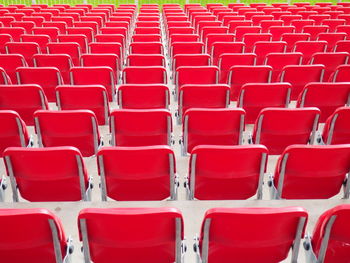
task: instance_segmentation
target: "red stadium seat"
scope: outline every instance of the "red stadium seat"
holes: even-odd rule
[[[348,40],[340,40],[335,43],[334,50],[331,51],[338,52],[346,52],[350,53],[350,41]]]
[[[285,66],[290,65],[300,65],[302,61],[302,53],[298,52],[293,52],[295,53],[270,53],[265,56],[265,60],[263,64],[271,66],[273,69],[272,73],[271,82],[276,82],[277,80],[279,75]]]
[[[211,54],[212,60],[212,64],[214,65],[218,65],[219,59],[219,58],[222,54],[229,53],[243,53],[244,48],[245,44],[242,42],[215,42],[212,46]]]
[[[269,33],[248,33],[243,36],[243,41],[245,44],[244,52],[247,53],[252,52],[254,47],[255,43],[259,41],[271,41],[272,37],[273,36]]]
[[[32,67],[33,65],[33,58],[32,60],[33,55],[40,53],[40,48],[38,44],[33,42],[9,42],[5,44],[6,53],[9,54],[19,54],[23,56],[28,66]]]
[[[242,139],[244,128],[244,119],[245,113],[243,109],[235,108],[237,109],[207,109],[193,108],[187,110],[184,115],[183,123],[183,135],[181,144],[182,148],[182,154],[184,155],[191,152],[193,148],[199,145],[237,145],[242,144]]]
[[[182,85],[189,84],[218,84],[219,80],[219,69],[215,66],[181,66],[176,69],[175,82],[175,97],[177,98],[179,90],[182,86]]]
[[[86,110],[72,110],[58,111],[38,110],[34,115],[36,132],[38,136],[38,143],[40,147],[71,146],[78,148],[84,157],[92,156],[97,153],[98,148],[101,142],[96,117],[92,111]]]
[[[207,34],[206,39],[206,43],[205,41],[206,47],[207,52],[210,52],[212,48],[212,45],[216,42],[233,42],[235,37],[234,34],[224,33],[209,33],[211,34]]]
[[[310,83],[305,86],[302,92],[299,96],[297,103],[297,107],[318,107],[321,111],[320,122],[325,122],[330,115],[339,107],[341,107],[345,105],[349,106],[350,102],[350,83]]]
[[[234,33],[236,37],[236,41],[242,41],[245,34],[250,33],[261,33],[261,27],[259,26],[239,26],[235,29]]]
[[[11,84],[12,83],[10,78],[7,74],[5,70],[2,68],[0,68],[0,84],[5,85]]]
[[[336,33],[332,32],[334,33],[322,33],[318,34],[317,39],[319,41],[326,41],[327,43],[327,47],[326,51],[328,52],[332,52],[334,49],[338,41],[346,40],[347,34],[345,33],[339,32],[341,33]]]
[[[115,75],[111,67],[101,66],[96,66],[92,67],[88,66],[89,67],[72,67],[70,71],[71,85],[100,85],[104,86],[107,91],[109,101],[115,101],[116,85]]]
[[[210,55],[206,54],[178,54],[173,57],[172,66],[173,72],[176,72],[176,70],[178,67],[185,66],[210,66],[210,62],[211,58]]]
[[[0,85],[0,99],[1,103],[0,106],[0,110],[11,110],[15,111],[20,115],[22,120],[28,125],[34,125],[33,113],[37,110],[41,109],[46,110],[48,109],[48,105],[46,97],[43,91],[40,86],[33,84],[26,84],[22,85]]]
[[[96,208],[94,209],[85,209],[80,212],[78,217],[79,231],[79,237],[83,244],[85,255],[84,257],[86,262],[108,262],[112,257],[122,262],[134,263],[143,261],[156,263],[165,262],[182,262],[184,248],[181,241],[184,239],[183,228],[183,221],[181,212],[175,208],[122,208],[102,209]],[[126,228],[129,231],[125,232]]]
[[[306,33],[310,34],[310,40],[314,40],[313,41],[317,39],[318,34],[323,33],[327,33],[329,31],[329,27],[325,25],[315,25],[311,26],[304,26],[302,32],[302,33]]]
[[[110,125],[110,129],[112,133],[112,139],[111,144],[114,146],[139,146],[162,145],[170,145],[171,141],[172,121],[171,114],[168,110],[164,109],[135,110],[133,109],[121,109],[119,110],[115,110],[111,112]]]
[[[271,26],[268,31],[271,35],[272,33],[272,40],[275,41],[280,41],[283,35],[286,34],[293,34],[295,31],[295,27],[293,26]]]
[[[58,42],[63,42],[61,43],[68,42],[74,42],[79,44],[81,51],[81,53],[86,53],[88,49],[87,38],[84,34],[69,34],[67,35],[59,35],[57,36]]]
[[[125,84],[118,87],[118,103],[120,108],[131,109],[168,109],[170,102],[170,94],[169,89],[166,85],[160,84]]]
[[[126,60],[126,65],[129,66],[160,66],[165,67],[166,65],[165,58],[163,55],[159,54],[132,54],[128,56]]]
[[[27,64],[23,56],[19,54],[0,54],[0,66],[4,71],[1,76],[3,79],[2,83],[6,81],[7,82],[2,84],[6,84],[11,83],[13,84],[17,84],[16,69],[19,67],[23,67],[27,66]],[[9,76],[10,81],[9,81],[6,76],[6,79],[4,74],[5,73]]]
[[[189,199],[210,200],[222,200],[245,199],[249,198],[257,194],[258,199],[262,199],[262,185],[268,153],[267,148],[261,145],[227,146],[217,146],[201,145],[196,147],[191,151],[191,155],[189,163],[188,180],[186,181],[187,193]]]
[[[202,222],[201,233],[197,244],[194,246],[197,253],[197,258],[203,262],[210,262],[212,263],[230,261],[234,260],[238,262],[280,262],[287,258],[289,251],[292,250],[291,261],[296,263],[298,255],[301,239],[304,234],[306,223],[308,216],[306,210],[300,207],[270,208],[258,208],[214,208],[207,211]],[[266,224],[270,224],[276,227],[266,228]]]
[[[350,206],[347,204],[343,204],[328,210],[321,215],[315,225],[312,236],[306,236],[304,243],[306,254],[308,260],[307,263],[313,262],[311,260],[327,263],[333,262],[346,263],[348,259],[349,249],[348,245],[350,238],[349,230],[346,226],[350,216]]]
[[[256,63],[257,65],[261,65],[264,63],[266,55],[270,53],[284,53],[286,49],[287,45],[287,43],[282,41],[270,41],[272,42],[266,41],[259,41],[257,42],[256,42],[253,48],[253,53],[257,54]]]
[[[313,143],[315,138],[320,112],[318,108],[308,108],[287,109],[281,108],[264,108],[259,114],[254,126],[253,137],[254,143],[264,145],[268,148],[271,155],[281,154],[286,147],[293,144],[307,144],[308,142]]]
[[[55,87],[62,84],[62,78],[60,72],[57,68],[53,67],[18,67],[16,70],[18,84],[38,84],[44,91],[47,98],[49,102],[56,102],[55,93]]]
[[[30,21],[12,21],[14,22],[10,22],[10,26],[13,27],[19,27],[24,28],[27,34],[30,34],[32,32],[32,28],[35,27],[35,23]]]
[[[112,68],[114,74],[114,78],[117,82],[119,79],[120,65],[119,63],[120,61],[118,56],[114,54],[82,54],[80,57],[80,63],[82,67],[100,67],[98,66],[108,67]]]
[[[39,35],[23,34],[25,35],[21,35],[20,38],[21,42],[33,42],[38,44],[40,48],[41,53],[46,54],[47,52],[47,47],[46,49],[47,44],[51,41],[50,37],[47,35]]]
[[[177,115],[179,123],[182,123],[183,116],[186,111],[191,108],[227,108],[229,104],[229,99],[230,89],[228,85],[222,84],[209,84],[196,85],[186,84],[181,87],[179,92],[178,113]]]
[[[350,82],[350,65],[341,65],[337,67],[335,71],[331,76],[329,80],[329,81],[334,82]]]
[[[80,64],[80,59],[81,51],[80,46],[78,43],[72,42],[67,42],[63,43],[48,43],[47,47],[48,53],[49,54],[66,54],[70,56],[72,60],[74,66],[79,66]]]
[[[346,144],[350,143],[349,121],[350,117],[350,108],[348,107],[340,107],[327,119],[324,127],[322,136],[324,143],[328,145],[331,144]]]
[[[122,76],[123,80],[123,84],[166,84],[167,82],[167,77],[166,70],[164,67],[154,66],[128,66],[130,67],[125,67],[123,70]]]
[[[163,47],[162,43],[156,42],[132,42],[130,45],[130,54],[163,54]]]
[[[244,109],[246,113],[246,124],[254,124],[261,110],[267,107],[288,107],[290,100],[290,95],[292,87],[289,83],[249,83],[242,86],[240,94],[238,99],[237,106]]]
[[[9,226],[3,232],[1,236],[1,243],[6,244],[6,247],[1,250],[0,256],[4,262],[11,262],[15,263],[26,262],[39,262],[44,259],[50,262],[56,262],[56,258],[62,262],[70,260],[70,255],[73,251],[72,239],[67,239],[61,222],[58,217],[46,209],[39,208],[21,209],[16,209],[0,209],[0,223]]]
[[[56,95],[57,105],[59,110],[91,110],[95,115],[99,125],[108,125],[109,111],[108,95],[107,91],[105,87],[100,85],[65,85],[63,86],[57,86],[56,91]]]
[[[173,57],[176,55],[181,54],[201,54],[205,52],[205,45],[201,42],[174,42],[171,47],[170,50],[170,56]]]
[[[330,77],[331,75],[336,69],[339,65],[347,64],[349,59],[349,53],[345,52],[329,52],[325,53],[314,53],[311,58],[310,60],[310,64],[321,64],[325,66],[325,69],[323,78],[327,81]]]
[[[13,41],[17,41],[16,42],[20,41],[20,36],[23,34],[25,34],[25,29],[21,27],[13,27],[7,26],[9,27],[0,27],[0,34],[7,34],[11,36]]]
[[[285,33],[281,35],[281,41],[283,41],[287,43],[287,45],[286,52],[290,52],[293,50],[295,43],[297,43],[299,41],[308,41],[310,38],[310,34],[306,33]]]
[[[5,150],[4,155],[4,159],[7,170],[7,174],[11,179],[11,185],[13,192],[13,202],[19,202],[19,194],[24,199],[32,202],[63,201],[78,201],[82,200],[89,201],[92,186],[89,180],[83,158],[79,150],[73,147],[28,148],[24,148],[10,147]]]
[[[162,200],[169,197],[173,200],[176,200],[177,194],[177,182],[175,166],[175,155],[169,146],[145,146],[143,147],[106,147],[100,150],[97,156],[99,168],[99,173],[103,187],[102,188],[102,201],[107,201],[107,197],[120,201],[135,201],[158,200]],[[130,165],[131,160],[139,165]]]
[[[251,83],[269,83],[271,79],[272,71],[272,67],[268,66],[234,66],[230,68],[228,79],[228,83],[231,88],[231,100],[233,101],[237,100],[241,88],[244,84]]]
[[[346,175],[350,168],[350,145],[329,145],[325,146],[293,145],[286,148],[278,160],[274,176],[270,183],[272,196],[276,199],[327,199],[337,195],[340,191],[346,179]],[[349,189],[347,189],[346,197],[349,197]],[[311,161],[316,159],[317,162]]]
[[[303,89],[305,85],[311,82],[323,82],[323,76],[325,68],[324,65],[290,65],[284,67],[278,78],[278,81],[283,82],[287,82],[291,83],[292,87],[291,99],[296,100]]]
[[[57,41],[57,37],[59,34],[59,29],[56,27],[34,27],[32,30],[33,34],[46,35],[48,35],[52,41],[56,42]]]
[[[161,35],[155,34],[137,34],[132,36],[132,41],[135,42],[161,42]]]
[[[13,41],[11,35],[7,34],[0,34],[0,54],[3,53],[3,54],[6,53],[5,47],[5,43],[10,42],[12,42]]]

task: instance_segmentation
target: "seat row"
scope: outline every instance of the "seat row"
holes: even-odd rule
[[[222,262],[227,260],[241,262],[279,262],[285,260],[291,250],[291,262],[298,262],[300,244],[303,242],[308,263],[317,261],[322,263],[331,262],[344,263],[349,261],[349,247],[350,237],[347,225],[350,215],[349,205],[340,205],[324,212],[318,219],[311,237],[308,233],[305,237],[308,214],[303,207],[263,208],[213,208],[206,211],[203,219],[199,237],[195,238],[194,249],[198,261],[211,263]],[[186,244],[184,240],[184,222],[182,212],[175,208],[87,208],[80,211],[78,218],[79,239],[82,243],[82,250],[85,263],[94,262],[99,263],[113,260],[132,263],[141,262],[183,262],[186,251]],[[47,262],[70,262],[69,258],[73,252],[72,239],[66,236],[60,219],[49,210],[33,208],[35,209],[0,209],[0,223],[7,226],[0,237],[0,243],[4,245],[0,252],[0,256],[4,261],[16,263],[23,262],[39,262],[44,256]]]
[[[92,177],[88,175],[82,154],[77,148],[65,146],[57,147],[35,148],[9,147],[4,151],[3,156],[12,190],[13,201],[18,202],[21,198],[30,202],[77,201],[82,200],[91,202]],[[225,146],[215,145],[199,145],[192,149],[189,161],[188,174],[185,178],[185,186],[188,200],[240,200],[255,197],[262,200],[264,178],[266,173],[268,149],[262,145]],[[119,147],[103,147],[98,151],[96,159],[100,178],[101,198],[104,202],[109,198],[120,201],[151,201],[167,199],[176,200],[179,186],[179,180],[176,170],[175,154],[169,146],[155,146]],[[350,144],[341,144],[337,145],[292,145],[287,147],[279,158],[273,175],[268,175],[268,185],[272,199],[327,199],[339,195],[343,188],[343,198],[348,199],[350,194],[350,183],[348,179],[350,168]],[[4,202],[4,195],[8,180],[4,176],[1,180],[1,192],[0,199]]]

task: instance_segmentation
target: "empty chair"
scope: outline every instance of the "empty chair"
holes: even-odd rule
[[[347,35],[346,33],[320,33],[317,37],[318,42],[323,40],[327,42],[327,47],[326,51],[328,52],[332,52],[334,49],[338,41],[341,41],[346,39]]]
[[[219,69],[215,66],[181,66],[176,69],[175,82],[175,97],[177,97],[179,90],[180,89],[182,85],[189,84],[217,84],[219,79]]]
[[[69,43],[70,42],[66,42],[64,43],[48,43],[47,47],[48,53],[49,54],[66,54],[70,56],[72,60],[73,64],[73,65],[78,66],[80,65],[80,58],[81,52],[80,45],[77,43],[73,42]]]
[[[122,73],[123,83],[126,84],[166,84],[167,82],[167,77],[166,70],[164,67],[154,66],[129,66],[124,68]]]
[[[268,31],[271,35],[272,33],[272,40],[275,41],[280,41],[283,35],[286,34],[291,34],[295,32],[295,27],[293,26],[271,26]]]
[[[32,58],[34,54],[40,53],[40,49],[37,43],[31,42],[10,42],[5,44],[6,53],[9,54],[21,54],[24,58],[29,66],[33,66],[33,62]]]
[[[70,70],[71,85],[100,85],[104,86],[107,91],[109,101],[115,101],[116,86],[116,82],[112,68],[104,66],[96,66],[92,67],[88,66],[89,67],[72,67]]]
[[[303,30],[304,26],[313,26],[315,21],[310,19],[302,19],[300,20],[293,20],[291,21],[291,25],[295,27],[295,32],[297,33],[301,33]]]
[[[255,44],[256,43],[260,41],[271,41],[272,37],[273,36],[269,33],[248,33],[243,36],[243,41],[245,44],[244,52],[247,53],[252,52]]]
[[[170,145],[171,141],[172,123],[171,114],[168,110],[162,109],[137,110],[133,109],[119,109],[111,112],[110,123],[110,129],[112,133],[112,137],[111,144],[114,146],[139,146],[162,145]]]
[[[235,29],[234,33],[236,37],[236,41],[242,41],[245,34],[250,33],[260,33],[261,31],[261,27],[259,26],[239,26]]]
[[[41,208],[19,209],[10,209],[0,209],[0,223],[8,226],[1,236],[1,243],[7,245],[1,249],[1,257],[4,262],[11,262],[15,263],[26,262],[41,262],[44,257],[46,262],[57,262],[56,259],[62,262],[70,261],[70,255],[73,251],[72,239],[66,237],[62,224],[58,217],[48,210]]]
[[[21,35],[20,40],[21,38],[21,42],[33,42],[38,44],[40,49],[40,52],[44,54],[47,53],[47,47],[46,49],[47,44],[51,41],[50,37],[47,35],[39,35],[23,34],[25,35]]]
[[[161,29],[158,27],[135,27],[134,29],[134,33],[137,34],[161,34]],[[171,31],[169,30],[168,30],[169,32]],[[186,27],[185,29],[187,29]]]
[[[347,225],[350,214],[350,206],[347,204],[343,204],[330,209],[325,212],[319,217],[313,230],[312,236],[308,235],[305,237],[304,246],[306,254],[307,263],[318,261],[324,263],[334,262],[345,263],[348,261],[349,247],[346,245],[349,243],[350,237]]]
[[[57,36],[58,42],[63,42],[61,43],[68,42],[74,42],[79,44],[80,48],[82,53],[86,53],[88,48],[88,46],[87,37],[83,34],[75,34],[61,35],[61,34]]]
[[[234,66],[230,68],[228,79],[228,83],[231,88],[231,100],[233,101],[237,100],[241,88],[244,84],[251,83],[269,83],[271,79],[272,71],[272,67],[268,66]]]
[[[296,42],[301,41],[308,41],[310,38],[310,34],[304,33],[283,33],[281,37],[281,41],[283,41],[287,43],[286,52],[291,52],[293,49]]]
[[[7,85],[12,83],[10,78],[7,74],[5,70],[2,68],[0,68],[0,84],[4,84]]]
[[[110,208],[106,209],[97,208],[93,209],[85,209],[80,212],[78,218],[80,240],[83,242],[85,262],[108,262],[112,258],[119,261],[133,263],[145,261],[157,263],[164,262],[182,262],[184,248],[181,241],[184,239],[183,228],[183,221],[181,212],[175,208]],[[129,231],[125,232],[126,228]]]
[[[276,107],[287,108],[290,102],[290,95],[292,87],[290,83],[249,83],[242,86],[237,103],[237,106],[244,109],[246,113],[246,124],[253,124],[257,118],[261,110],[268,107]]]
[[[256,42],[253,48],[253,53],[255,53],[257,55],[256,62],[257,65],[260,65],[264,63],[266,55],[268,55],[270,53],[284,53],[286,49],[287,43],[282,41],[270,41],[272,42],[266,41],[258,41],[260,42]]]
[[[292,87],[291,98],[292,100],[296,100],[303,89],[305,85],[311,82],[323,82],[323,77],[325,66],[323,65],[290,65],[284,67],[278,78],[278,81],[283,82],[287,82],[291,83]]]
[[[341,65],[337,67],[335,71],[330,77],[329,81],[334,82],[350,82],[350,65]]]
[[[325,122],[328,117],[339,107],[341,107],[345,105],[349,106],[350,102],[350,83],[341,83],[310,83],[306,85],[302,92],[299,96],[297,103],[297,107],[318,107],[321,111],[320,122]]]
[[[348,40],[340,40],[335,43],[334,50],[331,51],[338,52],[346,52],[350,53],[350,41]]]
[[[157,109],[159,108],[168,109],[170,102],[170,94],[169,89],[166,85],[162,84],[124,84],[119,86],[118,91],[118,103],[120,108],[131,109]]]
[[[335,71],[338,66],[343,64],[347,64],[349,59],[349,53],[345,52],[330,52],[326,53],[314,53],[310,60],[310,64],[321,64],[325,66],[324,74],[323,78],[325,79],[323,80],[328,80],[333,72]]]
[[[292,53],[270,53],[266,55],[265,59],[264,64],[267,65],[271,66],[273,69],[272,73],[271,82],[273,82],[277,81],[279,75],[285,66],[290,65],[300,65],[302,61],[302,53],[298,52],[294,52]]]
[[[128,55],[126,65],[129,66],[166,66],[165,58],[163,55],[159,54],[130,54],[132,55]]]
[[[53,67],[18,67],[16,70],[18,84],[38,84],[44,91],[47,98],[49,102],[56,102],[55,95],[55,87],[62,84],[62,78],[60,72],[57,68]]]
[[[0,155],[2,156],[4,150],[9,147],[23,147],[32,146],[32,142],[29,136],[25,122],[21,118],[17,112],[10,110],[0,110],[0,124],[1,122],[0,129]]]
[[[201,232],[198,241],[194,247],[197,252],[197,258],[203,262],[223,262],[227,261],[246,262],[280,262],[287,258],[290,250],[292,249],[291,258],[291,262],[297,262],[300,243],[304,233],[308,215],[305,209],[298,207],[270,208],[262,208],[215,208],[207,211],[202,222]],[[264,227],[270,224],[274,226],[270,228]]]
[[[56,91],[56,95],[57,105],[59,110],[91,110],[95,115],[97,119],[99,125],[108,125],[109,111],[108,94],[105,87],[101,85],[66,85],[64,86],[57,86]]]
[[[329,32],[335,32],[337,26],[341,25],[345,25],[346,23],[347,22],[343,19],[325,19],[322,21],[322,25],[325,25],[329,27]]]
[[[178,54],[200,54],[204,53],[204,51],[205,45],[201,42],[176,42],[172,43],[172,44],[170,52],[172,58],[173,57]]]
[[[11,36],[13,41],[17,41],[16,42],[20,41],[20,36],[23,34],[25,34],[25,29],[21,27],[0,27],[0,34],[7,34]]]
[[[60,33],[58,28],[56,27],[33,27],[32,32],[34,33],[32,34],[48,35],[53,42],[55,42],[57,41],[57,37],[59,34]]]
[[[220,83],[228,83],[228,75],[231,67],[234,66],[240,66],[244,65],[251,66],[255,65],[256,59],[256,54],[252,53],[242,53],[244,54],[238,53],[225,53],[221,55],[220,55],[219,59],[220,79]]]
[[[252,137],[255,144],[264,144],[268,149],[271,155],[281,154],[286,147],[293,144],[301,144],[314,143],[315,136],[318,125],[320,110],[316,108],[308,107],[310,108],[285,109],[283,108],[264,108],[259,114],[254,126],[253,135]]]
[[[19,202],[19,195],[24,199],[32,202],[45,201],[77,201],[82,200],[89,201],[90,199],[92,185],[88,177],[87,172],[83,158],[79,150],[73,147],[28,148],[10,147],[5,150],[4,155],[4,160],[7,170],[7,174],[10,178],[14,202]]]
[[[183,116],[186,111],[191,108],[227,108],[229,104],[230,86],[223,84],[208,84],[197,85],[191,84],[186,84],[181,87],[179,91],[178,112],[177,116],[178,118],[178,122],[182,123]]]
[[[0,53],[6,53],[5,47],[5,43],[10,42],[12,42],[12,38],[11,35],[7,34],[0,34]]]
[[[174,42],[198,42],[199,40],[199,35],[197,34],[172,34],[170,38],[169,39],[169,43],[170,47]]]
[[[176,72],[176,70],[178,67],[185,66],[210,66],[211,57],[207,54],[178,54],[173,57],[172,68],[173,68],[173,72]]]
[[[211,54],[212,60],[212,64],[214,65],[218,65],[219,58],[222,54],[229,53],[243,53],[244,48],[245,44],[242,42],[215,42],[212,46]]]
[[[94,39],[94,35],[93,30],[92,28],[84,27],[67,27],[67,34],[70,35],[74,35],[78,34],[83,35],[86,37],[88,43],[92,42]]]
[[[100,66],[105,67],[109,67],[113,70],[115,82],[119,80],[120,64],[119,65],[120,60],[118,56],[115,54],[82,54],[80,57],[80,62],[82,67],[98,67]]]
[[[323,129],[322,138],[324,143],[328,145],[331,144],[349,144],[350,142],[349,122],[350,116],[350,108],[348,107],[340,107],[327,119],[325,125]]]
[[[4,75],[0,76],[5,80],[6,79],[6,82],[16,84],[17,84],[16,69],[19,67],[23,67],[27,66],[27,64],[23,56],[19,54],[0,54],[0,66],[8,76],[10,78],[10,82],[5,77],[4,79]],[[6,84],[8,83],[4,83],[2,84]]]
[[[122,61],[124,56],[123,53],[123,49],[121,44],[116,42],[92,42],[94,43],[89,43],[89,49],[91,54],[114,54],[118,56],[121,61]]]
[[[170,197],[172,200],[176,199],[177,193],[177,181],[175,167],[175,157],[174,153],[169,146],[162,146],[126,147],[105,147],[99,151],[97,157],[102,186],[102,200],[107,202],[107,196],[115,200],[123,201],[162,200]],[[131,161],[138,164],[136,165],[131,165]]]
[[[212,33],[206,35],[206,48],[207,52],[210,52],[212,47],[213,43],[218,42],[233,42],[235,37],[234,34],[222,33]]]
[[[189,162],[189,177],[186,181],[187,194],[189,199],[210,200],[223,200],[246,199],[256,195],[258,199],[262,199],[262,184],[268,152],[265,146],[258,145],[225,146],[209,145],[200,145],[193,148]]]
[[[48,109],[48,105],[46,97],[43,90],[39,85],[31,84],[26,84],[22,85],[0,85],[0,110],[12,110],[17,112],[20,116],[23,121],[28,125],[34,125],[33,113],[37,110],[41,109],[46,110]]]
[[[227,22],[229,27],[229,32],[231,33],[235,33],[237,28],[246,27],[244,28],[248,27],[253,26],[253,22],[250,20],[245,20],[245,17],[243,20],[235,18],[236,20],[229,19],[231,20]],[[249,33],[260,33],[258,32],[246,32]],[[239,29],[239,31],[241,30],[243,29]]]
[[[274,176],[270,181],[272,197],[276,199],[328,199],[338,194],[344,184],[346,179],[346,175],[349,171],[350,167],[350,145],[329,145],[325,146],[293,145],[286,148],[278,160]],[[344,196],[349,199],[349,185],[345,189]]]
[[[131,37],[133,42],[161,42],[161,35],[153,34],[136,34]]]
[[[63,83],[68,84],[70,83],[69,69],[74,65],[70,56],[66,54],[37,54],[33,56],[34,66],[39,67],[55,67],[59,70],[63,80]]]
[[[130,53],[133,54],[163,54],[163,47],[162,43],[156,42],[132,42],[130,45]]]
[[[78,148],[84,157],[91,156],[97,153],[98,148],[101,143],[96,117],[92,111],[86,110],[74,110],[56,111],[38,110],[34,115],[36,132],[38,136],[38,141],[39,147],[68,146],[72,146]]]
[[[187,110],[184,115],[183,122],[183,135],[181,143],[182,149],[182,154],[184,155],[191,152],[193,148],[199,145],[237,145],[242,144],[242,139],[244,128],[244,118],[245,114],[244,110],[239,108],[233,109],[207,109],[193,108]]]
[[[325,25],[316,25],[318,26],[312,25],[314,26],[304,26],[302,32],[302,33],[306,33],[310,34],[310,40],[314,40],[313,41],[317,39],[318,34],[323,33],[327,33],[329,29],[329,27]]]

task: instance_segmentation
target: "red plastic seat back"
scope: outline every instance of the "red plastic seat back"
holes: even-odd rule
[[[85,209],[81,211],[78,217],[78,222],[84,219],[86,223],[89,244],[90,256],[94,262],[109,262],[112,257],[121,262],[137,263],[142,262],[167,263],[176,262],[176,257],[175,253],[176,247],[176,223],[181,226],[178,232],[179,243],[183,236],[183,219],[180,211],[175,208],[123,208],[101,209],[96,208],[94,209]],[[80,223],[80,240],[82,240],[81,227]]]
[[[161,200],[170,197],[171,183],[172,179],[174,182],[175,168],[175,157],[173,151],[167,146],[146,146],[144,147],[106,147],[99,151],[97,156],[99,165],[99,174],[103,173],[106,183],[107,189],[107,196],[115,200],[122,201]],[[100,166],[103,161],[103,167]]]
[[[27,64],[23,56],[19,54],[0,54],[0,67],[4,69],[9,77],[11,81],[12,84],[17,84],[16,71],[17,68],[27,66]]]
[[[202,145],[237,145],[242,143],[242,133],[244,129],[244,117],[245,113],[243,109],[207,109],[194,108],[187,110],[184,114],[184,120],[183,131],[186,142],[187,139],[187,145],[185,144],[185,150],[190,153],[195,146]]]
[[[272,71],[272,67],[268,66],[231,66],[228,78],[228,83],[231,87],[231,100],[237,100],[241,88],[244,84],[251,83],[269,83],[271,78]]]
[[[220,55],[227,53],[243,53],[243,51],[245,44],[242,42],[217,42],[212,45],[211,53],[213,66],[214,65],[218,65],[218,63]]]
[[[338,108],[348,104],[349,103],[350,89],[350,83],[310,83],[305,86],[303,92],[299,96],[297,103],[297,107],[318,107],[321,111],[320,122],[325,122],[328,117]]]
[[[323,135],[323,141],[327,144],[346,144],[350,143],[349,121],[350,117],[350,108],[348,107],[340,107],[327,119],[324,127],[322,137]],[[334,125],[334,127],[331,126]]]
[[[39,139],[39,145],[44,147],[59,146],[72,146],[79,149],[84,157],[91,156],[95,154],[100,143],[100,138],[97,126],[97,121],[94,113],[88,110],[76,110],[54,111],[48,111],[40,110],[35,112],[34,116],[36,123],[36,129]]]
[[[330,77],[329,81],[336,82],[349,82],[350,80],[350,65],[339,65],[336,70]]]
[[[170,101],[170,94],[169,90],[167,86],[162,84],[125,84],[118,87],[118,102],[120,107],[128,109],[149,109],[164,108],[162,109],[168,108]]]
[[[261,110],[267,107],[288,107],[290,99],[290,94],[292,86],[288,83],[271,83],[267,84],[263,83],[250,83],[243,85],[239,97],[237,106],[244,109],[246,112],[246,124],[254,124]]]
[[[191,153],[191,158],[189,163],[190,185],[195,176],[194,189],[194,198],[202,200],[221,200],[244,199],[250,198],[256,194],[258,188],[260,175],[265,171],[266,157],[268,153],[266,147],[260,145],[228,146],[217,146],[201,145],[194,148]]]
[[[106,90],[104,86],[98,85],[65,85],[63,86],[58,86],[56,89],[57,102],[59,110],[91,110],[95,115],[97,119],[99,125],[108,125],[109,110],[108,95]]]
[[[0,240],[3,245],[0,251],[0,255],[3,261],[16,263],[27,262],[41,262],[44,257],[47,262],[56,262],[55,257],[52,234],[50,229],[49,220],[52,221],[58,232],[58,239],[61,246],[62,255],[64,256],[66,252],[66,237],[60,220],[52,213],[46,209],[36,208],[29,209],[0,209],[0,223],[3,225],[7,225],[9,227],[4,228],[1,235]]]
[[[0,155],[2,156],[3,151],[7,148],[13,146],[23,147],[27,147],[29,143],[29,135],[25,124],[18,114],[16,112],[8,110],[0,110],[0,124],[1,122],[0,129]]]
[[[34,121],[33,114],[36,110],[43,109],[48,109],[48,105],[47,100],[43,91],[40,86],[36,85],[25,84],[23,85],[0,85],[0,102],[1,100],[0,109],[3,110],[12,110],[17,112],[21,117],[24,122],[28,125],[34,125]]]
[[[48,43],[47,47],[48,53],[49,54],[67,54],[71,57],[72,61],[75,66],[79,66],[80,64],[80,59],[81,51],[80,46],[78,43],[72,42],[66,42],[60,43]]]
[[[114,78],[114,73],[111,67],[104,66],[93,66],[89,67],[73,67],[70,69],[71,85],[101,85],[105,87],[108,93],[109,101],[115,101],[115,89],[116,89],[115,85],[116,81]]]
[[[9,76],[7,75],[6,71],[2,68],[0,68],[0,84],[3,85],[7,85],[11,84],[11,80]]]
[[[280,262],[286,258],[293,243],[296,238],[299,223],[301,220],[306,222],[308,215],[305,209],[298,207],[286,207],[284,208],[216,208],[208,210],[204,217],[200,238],[201,244],[201,249],[203,252],[203,238],[205,230],[205,223],[210,220],[208,247],[208,262],[215,263],[224,262],[228,260],[234,260],[238,262],[244,262],[248,263],[259,262],[263,263]],[[302,224],[300,234],[303,235],[306,226]],[[267,225],[272,225],[275,227],[264,227]]]
[[[58,69],[54,67],[18,67],[16,70],[18,82],[20,84],[38,84],[44,91],[47,98],[49,102],[56,102],[55,94],[55,90],[56,86],[62,84],[62,78],[60,73]]]
[[[261,111],[255,123],[253,134],[253,139],[255,143],[262,144],[266,146],[269,150],[269,153],[273,155],[277,154],[281,154],[286,147],[293,144],[307,144],[310,138],[316,130],[318,125],[318,118],[320,114],[320,110],[318,108],[308,108],[287,109],[275,108],[266,108]],[[259,126],[260,127],[260,133],[259,134]]]
[[[33,61],[32,59],[33,55],[40,53],[40,48],[38,44],[34,42],[10,42],[5,44],[5,48],[8,54],[22,54],[26,61],[29,66],[33,66]]]
[[[350,171],[350,149],[349,145],[325,146],[293,145],[286,148],[280,157],[277,163],[274,180],[275,186],[282,188],[281,198],[294,199],[328,199],[338,194],[345,180],[345,175]],[[283,165],[283,160],[287,158],[283,183],[282,187],[279,182]]]
[[[167,79],[166,70],[164,67],[154,66],[128,66],[130,67],[125,67],[122,74],[123,74],[123,83],[126,84],[165,84],[167,83]]]
[[[81,154],[78,149],[71,147],[28,148],[24,148],[10,147],[5,150],[4,154],[5,162],[7,170],[7,174],[13,173],[19,191],[22,197],[27,200],[32,202],[62,201],[77,201],[82,200],[82,192],[80,187],[79,174],[79,169],[81,169],[82,177],[84,179],[85,189],[88,185],[88,180],[87,171]]]
[[[188,66],[182,66],[177,68],[176,73],[176,79],[175,77],[176,85],[177,89],[181,88],[182,85],[189,84],[217,84],[218,82],[219,69],[215,66],[198,66],[194,67]]]
[[[327,211],[320,216],[315,226],[312,237],[312,245],[315,253],[318,257],[325,232],[328,224],[333,217],[335,217],[334,223],[331,228],[330,237],[328,242],[327,249],[324,262],[327,263],[335,262],[344,263],[348,262],[348,256],[350,252],[348,244],[350,243],[350,232],[347,226],[350,218],[350,206],[347,204],[343,204],[335,207]]]
[[[170,145],[170,135],[172,128],[172,123],[170,111],[163,109],[153,109],[151,110],[116,110],[111,113],[110,126],[112,133],[112,145],[121,146],[138,146],[161,145]]]

